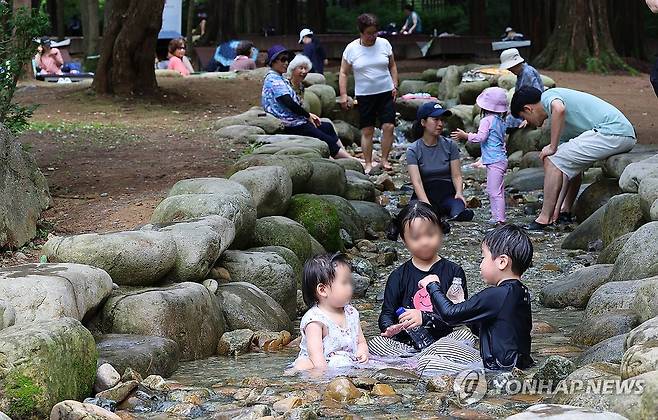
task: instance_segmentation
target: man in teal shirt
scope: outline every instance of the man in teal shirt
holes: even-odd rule
[[[550,144],[544,147],[540,154],[545,170],[543,207],[541,213],[534,222],[526,227],[530,230],[541,230],[561,217],[568,218],[582,181],[581,173],[597,161],[631,150],[636,142],[635,130],[628,119],[614,106],[593,95],[575,90],[562,88],[549,89],[543,93],[532,87],[524,87],[514,94],[511,103],[512,116],[524,118],[530,124],[540,128],[550,117]]]

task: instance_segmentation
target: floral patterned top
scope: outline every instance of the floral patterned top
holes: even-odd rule
[[[356,359],[357,347],[360,328],[359,313],[352,305],[346,305],[344,308],[346,323],[346,328],[342,327],[332,320],[328,314],[316,305],[308,310],[302,318],[300,325],[301,338],[300,347],[300,352],[298,358],[309,357],[308,353],[305,327],[312,322],[319,322],[327,328],[328,333],[323,339],[323,348],[325,359],[330,367],[338,367],[352,364]]]

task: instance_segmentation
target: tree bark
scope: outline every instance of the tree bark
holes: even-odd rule
[[[631,57],[642,60],[647,60],[645,48],[645,35],[644,10],[647,5],[642,1],[608,0],[608,9],[615,12],[609,14],[610,29],[615,49],[622,57]]]
[[[526,38],[533,42],[529,50],[530,57],[536,57],[546,46],[548,40],[552,33],[555,23],[556,0],[535,0],[531,1],[523,0],[511,0],[510,4],[511,10],[511,26],[516,30],[524,34]]]
[[[206,26],[206,35],[200,40],[200,44],[204,45],[220,43],[235,37],[236,31],[234,18],[235,14],[236,0],[216,0],[208,3],[208,18]]]
[[[114,0],[105,0],[104,8],[103,13],[103,30],[102,32],[104,35],[107,29],[110,18],[112,8]]]
[[[151,94],[157,92],[157,84],[154,67],[155,53],[157,39],[162,23],[162,16],[165,0],[114,0],[107,30],[102,41],[101,55],[93,84],[95,91],[101,94],[116,94],[120,95]]]
[[[609,27],[607,8],[607,2],[595,0],[558,0],[555,27],[546,47],[535,61],[538,66],[557,70],[572,71],[583,69],[593,72],[606,72],[612,69],[621,69],[628,70],[629,68],[619,56],[614,47]]]
[[[98,53],[99,29],[99,4],[98,0],[81,0],[80,6],[81,10],[81,16],[84,41],[84,50],[86,56],[96,55]]]
[[[486,35],[486,0],[470,0],[469,3],[470,31],[470,35]]]
[[[193,34],[194,26],[196,11],[196,0],[188,0],[187,18],[186,29],[186,37],[188,46],[192,47],[193,43]]]

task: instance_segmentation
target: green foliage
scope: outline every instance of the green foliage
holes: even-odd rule
[[[0,122],[13,132],[20,132],[28,126],[28,120],[31,116],[35,108],[34,106],[22,106],[12,102],[18,80],[23,74],[26,64],[30,62],[35,52],[35,45],[32,40],[38,37],[47,28],[47,18],[43,13],[37,12],[33,13],[23,7],[13,12],[10,3],[2,1],[0,5]]]

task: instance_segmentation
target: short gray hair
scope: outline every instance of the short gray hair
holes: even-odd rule
[[[293,72],[297,67],[304,66],[310,71],[312,68],[312,64],[309,58],[302,54],[298,54],[290,61],[288,66],[286,75],[289,77],[291,76]]]

